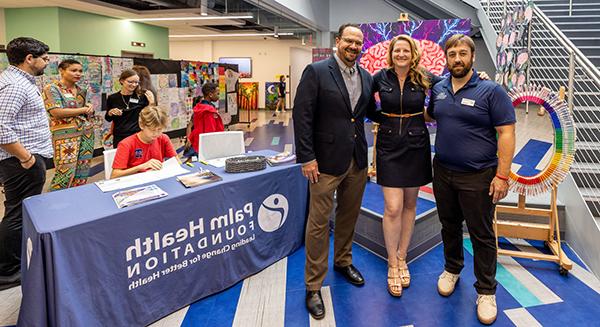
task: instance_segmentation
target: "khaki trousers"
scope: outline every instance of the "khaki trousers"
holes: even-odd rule
[[[333,208],[334,191],[337,191],[337,205],[335,215],[334,244],[334,265],[339,266],[346,266],[352,264],[352,244],[355,225],[360,209],[367,178],[367,169],[359,169],[353,159],[346,173],[339,176],[334,176],[321,173],[318,183],[310,184],[310,196],[309,213],[305,237],[306,260],[305,267],[305,282],[307,290],[320,290],[328,268],[329,240],[329,217]]]

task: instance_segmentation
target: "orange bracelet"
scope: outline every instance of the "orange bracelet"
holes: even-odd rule
[[[504,181],[508,181],[509,178],[501,175],[499,174],[497,174],[494,176]]]

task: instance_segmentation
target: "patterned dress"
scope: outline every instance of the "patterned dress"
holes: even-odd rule
[[[93,156],[94,144],[94,128],[92,119],[84,115],[62,118],[56,118],[49,114],[52,109],[80,108],[85,106],[86,91],[75,85],[75,95],[58,81],[54,82],[45,86],[42,94],[46,109],[50,118],[50,129],[52,133],[52,140],[54,151],[55,174],[49,187],[49,191],[53,191],[86,184],[89,174],[91,160]]]

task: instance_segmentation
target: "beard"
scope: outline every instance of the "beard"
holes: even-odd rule
[[[40,68],[32,67],[32,72],[34,73],[33,76],[42,76],[44,73],[45,66],[44,68]]]
[[[451,72],[452,77],[456,78],[460,78],[464,77],[471,71],[472,67],[472,62],[470,61],[463,65],[456,65],[456,64],[449,68],[450,74]]]
[[[343,56],[345,61],[349,63],[354,63],[358,57],[359,51],[355,51],[348,49],[347,49],[343,51]]]

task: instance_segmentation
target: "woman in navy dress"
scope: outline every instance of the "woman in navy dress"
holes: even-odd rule
[[[416,212],[416,205],[419,187],[430,183],[432,179],[430,140],[423,113],[426,93],[441,78],[431,74],[424,68],[419,65],[420,53],[415,41],[408,35],[400,35],[391,40],[387,58],[389,68],[380,70],[374,77],[374,92],[378,92],[381,102],[381,111],[367,113],[369,118],[380,124],[377,139],[376,155],[377,183],[381,185],[383,190],[385,206],[383,221],[383,229],[388,259],[388,292],[394,296],[401,296],[403,288],[410,286],[410,275],[406,261],[407,251],[413,230]]]

